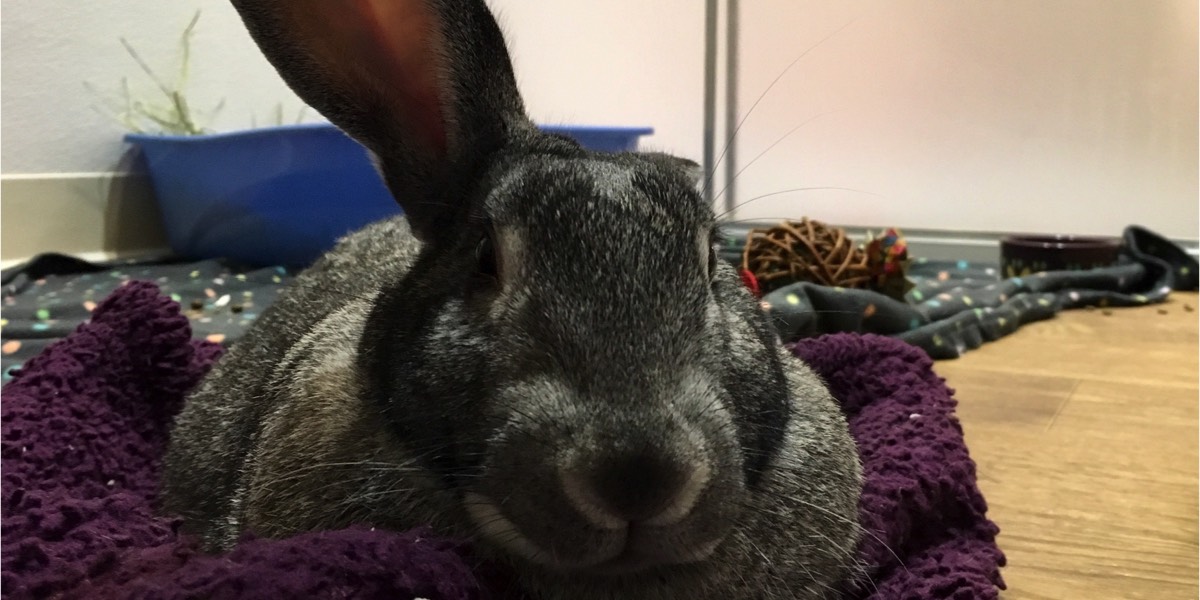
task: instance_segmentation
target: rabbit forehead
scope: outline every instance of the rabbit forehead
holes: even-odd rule
[[[597,155],[568,158],[533,157],[506,171],[487,199],[489,216],[495,227],[495,240],[506,277],[499,297],[493,305],[492,317],[511,322],[563,356],[563,362],[630,361],[643,365],[650,358],[675,364],[691,353],[704,337],[707,305],[711,300],[707,275],[712,219],[685,172],[646,162],[634,155]]]
[[[670,168],[634,154],[586,153],[578,156],[564,157],[529,155],[504,169],[486,202],[486,210],[495,221],[519,226],[582,225],[603,228],[625,228],[644,222],[666,230],[710,228],[713,220],[712,210],[705,206],[694,186],[690,175],[682,168]]]
[[[628,154],[559,158],[535,157],[505,171],[486,201],[486,211],[497,232],[500,249],[506,263],[544,277],[588,274],[617,283],[619,272],[628,275],[649,269],[660,271],[674,286],[684,283],[678,277],[700,280],[713,231],[713,218],[683,169],[670,169]]]

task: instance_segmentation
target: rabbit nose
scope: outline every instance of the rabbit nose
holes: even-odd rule
[[[567,496],[578,511],[594,525],[606,529],[623,529],[633,522],[654,526],[667,526],[682,520],[690,513],[708,480],[709,469],[706,463],[688,463],[659,454],[643,452],[606,458],[589,467],[569,469],[563,473],[563,483]]]

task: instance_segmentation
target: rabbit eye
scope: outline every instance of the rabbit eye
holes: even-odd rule
[[[498,278],[499,271],[496,254],[493,241],[491,234],[486,234],[480,241],[476,249],[476,254],[477,270],[478,274],[494,279]]]
[[[726,235],[718,226],[714,225],[702,236],[701,252],[707,252],[707,272],[710,283],[715,280],[722,259],[720,255],[721,249],[727,246],[727,240]]]

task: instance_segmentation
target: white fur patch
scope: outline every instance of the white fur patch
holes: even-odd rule
[[[530,279],[524,275],[526,256],[525,242],[515,227],[508,227],[497,230],[494,241],[498,258],[501,284],[498,296],[492,304],[489,312],[492,319],[496,320],[507,314],[518,313],[528,300],[527,288],[520,283]]]
[[[528,560],[542,564],[552,564],[552,557],[523,535],[513,522],[504,516],[496,505],[484,496],[476,493],[467,493],[464,498],[465,507],[469,515],[483,535],[502,547]]]
[[[695,468],[686,482],[672,503],[660,513],[652,518],[645,521],[647,525],[663,527],[677,524],[689,515],[706,487],[711,477],[711,467],[708,460],[703,439],[698,433],[690,428],[686,429],[688,442],[695,450],[688,453],[698,458],[695,464]]]
[[[560,465],[559,474],[561,485],[573,508],[593,525],[600,529],[614,531],[625,530],[628,526],[628,522],[621,518],[608,512],[600,503],[595,500],[587,485],[575,470],[564,468]]]

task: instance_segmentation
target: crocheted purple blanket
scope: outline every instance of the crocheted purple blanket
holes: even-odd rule
[[[173,415],[221,350],[215,345],[194,341],[178,306],[151,284],[134,282],[119,289],[94,310],[93,319],[28,363],[2,391],[2,588],[7,598],[421,598],[445,600],[487,598],[486,583],[470,569],[464,548],[427,530],[403,532],[357,529],[311,533],[284,540],[248,539],[223,556],[205,556],[177,532],[178,521],[153,512],[160,463]],[[985,517],[986,506],[954,412],[955,400],[922,351],[890,338],[838,334],[800,342],[793,349],[823,376],[844,405],[865,466],[866,479],[860,519],[868,534],[858,556],[868,567],[869,579],[847,587],[845,598],[997,598],[1004,558],[994,541],[998,528]]]

